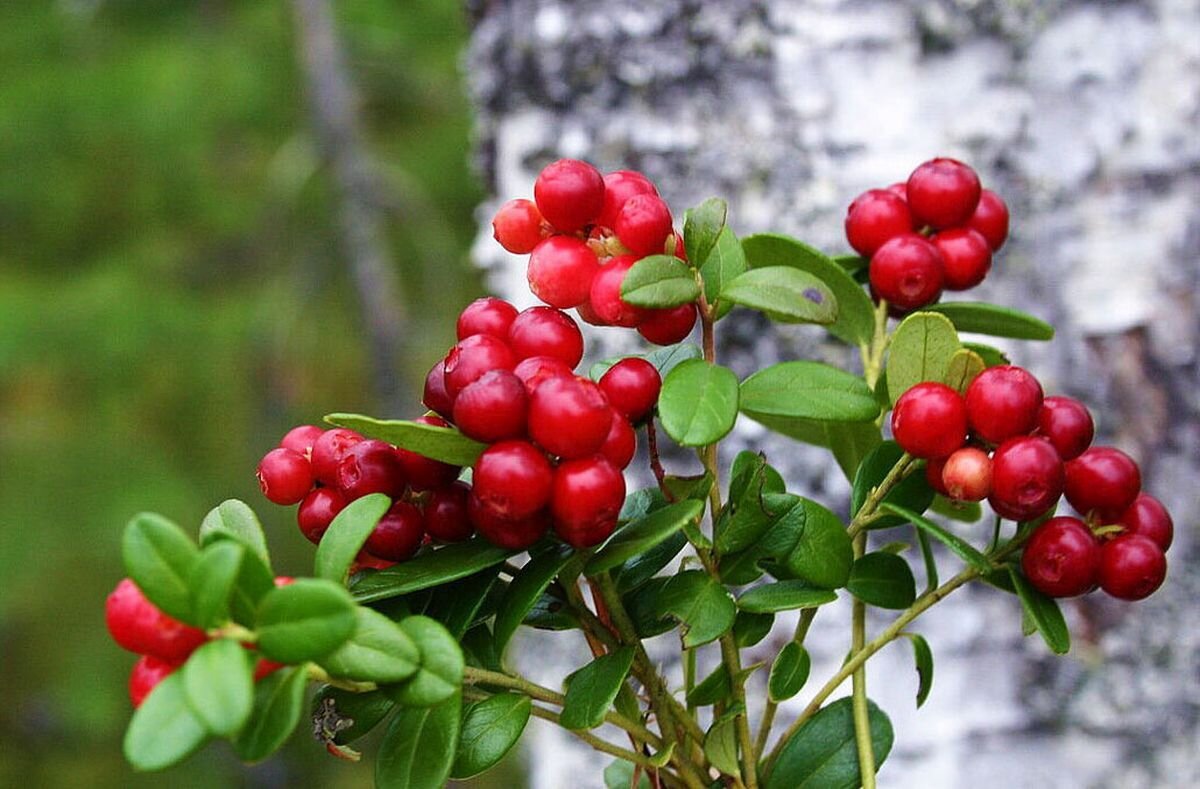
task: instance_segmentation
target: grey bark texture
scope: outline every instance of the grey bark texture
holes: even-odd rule
[[[1011,206],[1014,231],[986,283],[969,297],[1017,306],[1051,320],[1060,330],[1053,344],[1006,344],[1014,359],[1036,371],[1049,392],[1082,396],[1099,416],[1099,442],[1122,445],[1143,463],[1147,489],[1164,499],[1177,516],[1169,582],[1152,600],[1132,607],[1093,597],[1065,606],[1076,640],[1071,657],[1053,659],[1036,639],[1021,639],[1019,610],[1010,597],[972,589],[918,620],[938,659],[933,695],[920,713],[912,711],[915,677],[907,650],[899,645],[871,662],[868,689],[897,725],[896,747],[880,774],[881,785],[905,787],[1179,787],[1200,785],[1200,630],[1195,515],[1200,508],[1196,293],[1200,277],[1200,4],[1193,0],[1118,2],[959,0],[668,0],[661,2],[550,0],[470,3],[474,26],[467,73],[478,114],[476,156],[493,198],[480,208],[481,235],[474,254],[497,292],[529,304],[523,262],[492,243],[486,222],[501,200],[528,195],[539,167],[561,156],[583,157],[606,169],[636,167],[654,178],[677,213],[713,194],[729,199],[734,230],[788,232],[833,252],[846,249],[840,225],[845,207],[861,190],[903,179],[917,162],[943,153],[970,161]],[[821,358],[852,365],[854,360],[810,329],[780,329],[737,311],[722,325],[722,355],[740,373],[782,358]],[[748,424],[732,443],[762,444],[795,489],[831,503],[843,499],[848,486],[826,453],[772,438]],[[535,786],[601,786],[598,771],[579,767],[587,754],[544,728],[533,743]],[[584,654],[560,637],[531,636],[519,658],[523,669],[552,683]],[[821,614],[809,638],[816,676],[839,663],[846,647],[848,612]],[[590,337],[595,357],[631,343],[622,334],[600,329]]]

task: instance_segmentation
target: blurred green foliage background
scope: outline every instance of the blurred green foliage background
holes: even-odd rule
[[[338,409],[382,413],[372,385],[360,311],[339,242],[336,190],[314,144],[289,3],[224,0],[23,0],[0,3],[0,514],[0,648],[4,701],[0,706],[0,786],[369,786],[370,760],[356,767],[332,760],[300,732],[282,757],[247,771],[219,744],[165,775],[133,776],[123,762],[119,742],[130,711],[124,683],[134,658],[110,643],[103,625],[103,599],[121,576],[118,535],[133,512],[154,509],[193,529],[211,506],[230,496],[250,501],[265,521],[280,571],[306,573],[313,552],[294,526],[292,510],[269,506],[257,491],[253,473],[258,458],[290,427]],[[395,361],[413,396],[410,416],[419,411],[415,382],[453,335],[453,315],[480,287],[466,260],[479,192],[468,166],[470,119],[458,69],[467,30],[457,3],[357,0],[337,5],[339,33],[359,92],[368,145],[394,202],[386,227],[406,310],[404,358]]]

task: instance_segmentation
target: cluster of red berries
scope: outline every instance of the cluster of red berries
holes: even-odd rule
[[[845,233],[850,244],[859,254],[869,259],[869,281],[873,295],[887,301],[893,313],[900,315],[935,302],[944,290],[963,291],[980,284],[990,270],[993,253],[1001,248],[1008,235],[1009,214],[1005,202],[991,190],[981,188],[980,178],[970,166],[951,158],[936,158],[919,165],[905,182],[864,192],[850,204],[845,220]]]
[[[653,183],[644,174],[626,169],[603,174],[586,162],[564,158],[549,165],[540,172],[534,186],[534,200],[516,199],[503,204],[493,219],[494,238],[509,252],[530,255],[526,276],[532,291],[542,302],[559,309],[577,308],[580,318],[594,325],[636,328],[646,340],[664,346],[682,341],[692,330],[698,314],[693,303],[662,309],[647,309],[630,305],[621,298],[621,285],[627,272],[642,257],[667,253],[686,260],[682,238],[673,228],[672,214]]]
[[[160,682],[179,668],[195,650],[209,639],[204,631],[181,622],[164,613],[149,600],[131,579],[124,577],[106,599],[106,626],[116,644],[140,656],[131,670],[128,688],[132,704],[136,709]],[[257,681],[282,667],[282,664],[259,657],[253,677]],[[291,582],[291,578],[279,577],[274,580],[278,587]]]
[[[324,431],[311,425],[295,428],[259,463],[258,478],[265,496],[279,505],[299,502],[298,525],[307,538],[317,543],[333,518],[348,502],[370,493],[386,493],[395,501],[366,543],[358,564],[376,567],[410,558],[427,539],[453,543],[467,539],[477,530],[492,543],[511,549],[528,548],[552,526],[560,538],[578,548],[601,543],[613,530],[626,493],[623,472],[637,451],[634,425],[646,418],[656,405],[662,380],[655,366],[633,356],[615,363],[596,383],[573,372],[583,357],[583,337],[575,321],[557,308],[533,307],[521,312],[504,300],[487,296],[469,304],[457,319],[457,342],[426,376],[423,401],[435,413],[415,421],[437,426],[455,425],[464,435],[490,445],[475,462],[470,485],[457,479],[462,469],[342,428]]]
[[[1031,373],[1017,366],[996,366],[983,371],[971,382],[964,396],[944,384],[929,382],[913,386],[896,401],[892,416],[892,432],[898,444],[911,455],[927,460],[926,476],[934,490],[959,501],[987,501],[999,516],[1018,521],[1033,520],[1049,511],[1062,495],[1083,518],[1055,517],[1036,528],[1024,550],[1023,567],[1032,585],[1054,597],[1076,596],[1099,586],[1113,596],[1129,600],[1142,599],[1157,589],[1166,576],[1165,552],[1172,540],[1172,520],[1163,505],[1141,491],[1140,468],[1127,454],[1113,447],[1091,447],[1095,426],[1087,407],[1071,397],[1044,397],[1041,385]]]

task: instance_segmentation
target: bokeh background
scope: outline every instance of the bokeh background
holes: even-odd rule
[[[1194,515],[1200,508],[1196,292],[1200,281],[1200,4],[1193,0],[661,0],[492,0],[409,2],[374,0],[24,0],[0,4],[0,671],[0,786],[369,786],[370,768],[334,762],[300,734],[281,757],[247,770],[219,746],[160,776],[133,776],[120,758],[130,656],[112,646],[102,626],[102,599],[120,576],[119,531],[133,512],[154,509],[192,527],[214,503],[234,495],[256,504],[282,570],[303,573],[312,556],[287,511],[262,503],[251,473],[258,458],[289,427],[337,409],[411,417],[421,374],[451,341],[454,314],[485,287],[528,304],[521,263],[489,243],[485,221],[501,199],[527,195],[538,168],[561,155],[586,157],[604,168],[639,167],[656,179],[677,212],[714,193],[730,199],[737,231],[782,230],[841,251],[840,212],[859,190],[901,179],[918,162],[940,152],[969,159],[1014,208],[1014,236],[978,296],[1033,311],[1061,327],[1054,345],[1009,347],[1055,391],[1084,397],[1098,412],[1102,441],[1119,443],[1144,463],[1148,486],[1177,512],[1171,579],[1160,594],[1137,608],[1097,601],[1067,606],[1077,645],[1069,659],[1050,659],[1037,640],[1022,640],[1015,606],[983,590],[938,607],[923,627],[939,660],[933,697],[918,716],[910,710],[915,681],[907,654],[884,652],[871,687],[901,732],[882,785],[919,787],[1178,787],[1200,785],[1200,620]],[[526,740],[536,758],[516,756],[490,785],[598,786],[589,755],[537,724]],[[727,323],[725,357],[741,371],[783,356],[841,358],[812,331],[778,331],[737,313]],[[796,490],[838,502],[846,483],[821,453],[769,439],[765,448]],[[565,638],[524,637],[510,657],[523,669],[553,685],[579,656]],[[845,639],[819,619],[810,641],[817,664],[840,661]],[[612,332],[595,337],[597,354],[623,343]]]

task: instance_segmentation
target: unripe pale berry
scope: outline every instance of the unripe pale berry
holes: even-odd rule
[[[312,489],[314,481],[312,467],[309,460],[303,455],[293,450],[280,447],[270,451],[260,461],[256,473],[260,488],[266,498],[276,504],[287,505],[297,503]]]
[[[1135,533],[1119,536],[1103,545],[1100,552],[1099,583],[1106,593],[1119,599],[1133,601],[1146,598],[1160,587],[1166,575],[1167,565],[1165,556],[1159,546],[1149,538]]]
[[[1173,542],[1173,521],[1169,513],[1159,500],[1146,493],[1140,493],[1117,521],[1125,526],[1127,533],[1142,535],[1154,541],[1165,553]]]
[[[994,510],[1003,517],[1016,521],[1030,520],[1045,513],[1058,499],[1062,493],[1064,482],[1063,463],[1052,445],[1042,437],[1016,437],[1005,442],[994,452],[992,460],[992,491],[988,500]]]
[[[844,223],[845,234],[850,245],[862,256],[871,257],[882,245],[893,237],[913,231],[913,222],[905,199],[888,190],[872,189],[861,194],[849,205]]]
[[[551,466],[544,453],[532,444],[522,441],[503,441],[493,445],[482,453],[474,465],[472,495],[492,513],[501,518],[516,520],[527,518],[545,507],[550,500],[553,472]]]
[[[554,528],[559,537],[577,549],[587,548],[603,542],[614,531],[625,496],[625,482],[620,470],[603,457],[594,456],[563,462],[555,472],[551,508]]]
[[[544,237],[542,225],[543,218],[536,205],[531,201],[524,199],[515,199],[507,202],[497,211],[492,223],[494,237],[507,251],[517,254],[528,254]]]
[[[580,239],[569,236],[553,236],[541,242],[531,253],[527,269],[527,280],[532,291],[537,297],[548,305],[562,309],[575,307],[588,299],[593,279],[600,269],[599,260],[587,243]]]
[[[673,308],[653,309],[647,311],[645,318],[637,327],[637,332],[650,342],[659,345],[671,345],[681,342],[691,334],[697,318],[696,304],[690,302]]]
[[[986,452],[974,447],[964,447],[957,450],[947,458],[942,473],[943,482],[950,498],[961,501],[981,501],[987,498],[991,491],[992,471],[992,463]]]
[[[942,157],[928,161],[918,166],[909,177],[906,187],[908,205],[917,224],[942,229],[965,224],[973,214],[980,199],[981,189],[979,178],[973,169],[960,161]]]
[[[496,369],[511,370],[515,365],[517,360],[509,346],[502,340],[487,334],[481,334],[468,337],[458,342],[447,355],[444,365],[446,392],[455,399],[460,391],[486,373]]]
[[[1101,550],[1098,542],[1086,525],[1079,519],[1071,517],[1056,517],[1048,520],[1035,529],[1024,549],[1022,557],[1022,569],[1026,577],[1035,588],[1048,596],[1058,598],[1071,597],[1083,594],[1094,588],[1098,581]]]
[[[1045,436],[1055,447],[1064,461],[1072,460],[1084,452],[1090,445],[1094,435],[1094,422],[1088,409],[1076,399],[1062,396],[1045,397],[1038,414],[1037,430],[1039,434]]]
[[[638,423],[648,415],[657,402],[662,384],[661,376],[654,365],[642,358],[628,357],[617,362],[605,372],[597,384],[606,396],[610,405],[632,423]]]
[[[1133,504],[1141,488],[1140,470],[1135,462],[1121,450],[1111,447],[1092,447],[1066,464],[1066,496],[1071,505],[1079,512],[1086,515],[1094,510],[1105,522],[1113,522]]]
[[[943,283],[943,263],[936,247],[919,235],[909,233],[894,237],[882,245],[872,257],[869,266],[869,278],[872,291],[879,298],[887,301],[892,308],[901,313],[917,309],[936,301],[941,294]]]
[[[1011,437],[1030,434],[1036,428],[1043,397],[1041,385],[1033,375],[1024,369],[1013,365],[1003,365],[989,368],[980,373],[970,384],[965,395],[969,427],[976,437],[997,445]]]
[[[578,326],[565,312],[549,307],[532,307],[521,312],[514,320],[510,328],[508,342],[517,360],[521,360],[535,356],[548,356],[558,359],[573,370],[583,356],[583,338]]]
[[[984,237],[973,229],[967,228],[951,228],[937,233],[931,240],[940,253],[943,263],[943,285],[946,290],[961,291],[974,287],[984,280],[991,267],[992,259],[992,251]]]
[[[554,228],[564,233],[572,233],[595,221],[599,215],[604,205],[605,184],[602,176],[592,165],[577,160],[561,159],[547,166],[541,171],[534,184],[534,196],[536,204],[542,215]]]
[[[585,457],[597,453],[611,430],[610,406],[600,388],[590,380],[580,377],[568,378],[551,378],[540,385],[531,396],[529,402],[528,430],[532,440],[548,452],[565,459]]]
[[[993,191],[986,189],[982,189],[977,207],[966,225],[979,232],[985,239],[993,251],[999,250],[1007,239],[1009,228],[1009,213],[1005,202]]]
[[[457,340],[462,340],[477,334],[489,334],[503,341],[507,339],[509,329],[518,312],[514,306],[506,301],[493,297],[484,297],[471,302],[460,314],[456,323]]]
[[[898,398],[893,411],[891,423],[895,440],[904,450],[915,457],[927,459],[945,457],[962,447],[966,439],[966,407],[958,392],[943,384],[931,382],[914,385]]]

